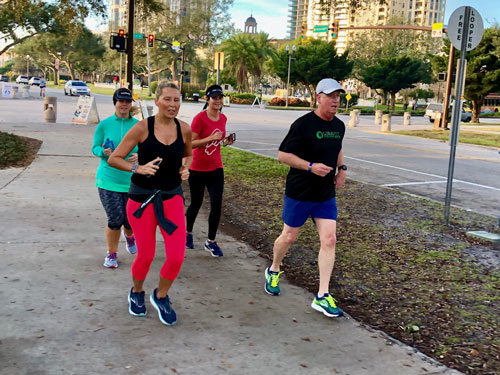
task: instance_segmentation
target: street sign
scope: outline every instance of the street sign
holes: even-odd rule
[[[432,26],[432,37],[435,38],[441,38],[443,34],[443,23],[433,23]]]
[[[482,38],[484,30],[482,17],[476,9],[470,7],[470,15],[468,25],[465,25],[465,14],[466,6],[462,6],[455,10],[450,17],[447,29],[448,36],[452,44],[457,50],[461,50],[462,46],[462,39],[466,38],[466,51],[470,51],[476,47],[480,42]],[[464,28],[468,31],[466,35],[464,35]]]
[[[348,93],[345,97],[347,101],[350,101],[352,97],[350,93]]]
[[[145,36],[141,33],[134,33],[133,36],[134,39],[143,39],[144,37]]]
[[[313,27],[313,32],[315,33],[324,32],[328,32],[328,25],[318,25]]]
[[[176,41],[175,40],[172,44],[172,49],[176,51],[180,50],[180,42]]]
[[[223,70],[224,68],[224,52],[215,52],[214,57],[214,69],[219,70]]]

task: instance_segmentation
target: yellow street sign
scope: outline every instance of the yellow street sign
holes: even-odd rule
[[[222,52],[215,52],[214,57],[214,69],[217,70],[223,70],[224,68],[224,53]]]
[[[438,38],[442,37],[443,33],[443,23],[433,23],[432,26],[432,37]]]
[[[349,92],[346,96],[346,100],[349,101],[350,101],[352,97],[350,93]]]

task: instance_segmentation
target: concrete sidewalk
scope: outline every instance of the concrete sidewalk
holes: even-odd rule
[[[0,281],[2,328],[0,332],[0,348],[1,374],[213,374],[257,374],[276,371],[289,374],[335,374],[368,375],[459,374],[351,319],[329,319],[310,308],[311,294],[282,280],[282,296],[272,297],[264,292],[264,270],[268,263],[246,244],[220,233],[218,241],[226,255],[216,260],[201,248],[206,234],[206,212],[201,212],[195,227],[196,250],[186,250],[186,260],[170,294],[178,319],[177,325],[170,327],[162,325],[149,301],[149,295],[155,287],[164,257],[162,241],[158,242],[157,255],[146,282],[148,316],[143,318],[132,317],[128,312],[127,294],[131,286],[130,266],[133,260],[121,244],[118,270],[105,269],[102,265],[105,253],[104,234],[105,216],[93,181],[99,160],[91,155],[90,149],[94,127],[37,123],[22,124],[2,123],[1,130],[44,140],[38,157],[28,168],[0,170],[0,248],[2,277]]]

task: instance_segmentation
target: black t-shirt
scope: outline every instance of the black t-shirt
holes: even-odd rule
[[[323,178],[305,170],[301,170],[291,167],[287,177],[285,194],[290,198],[302,201],[322,202],[335,197],[335,193],[334,178],[336,173],[337,159],[342,147],[342,142],[345,132],[345,126],[343,122],[335,116],[332,121],[326,121],[317,116],[313,111],[296,120],[292,125],[287,135],[279,147],[280,151],[293,154],[304,160],[315,163],[322,163],[333,168],[331,172]]]

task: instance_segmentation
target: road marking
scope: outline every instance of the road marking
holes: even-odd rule
[[[413,182],[401,183],[387,184],[383,184],[379,186],[387,187],[400,186],[417,185],[430,184],[439,183],[443,183],[448,182],[445,180],[442,180],[438,181],[429,181]],[[456,182],[456,180],[452,180],[455,182]]]
[[[249,141],[242,141],[238,140],[235,142],[242,143],[247,143],[263,145],[270,146],[274,146],[278,147],[279,145],[280,144],[265,143],[261,142]]]
[[[434,174],[427,173],[394,166],[376,162],[366,160],[352,157],[344,156],[344,158],[358,161],[362,162],[381,166],[385,167],[399,170],[415,174],[419,174],[436,178],[439,178],[447,180],[447,177]],[[453,182],[461,183],[487,189],[489,189],[500,192],[500,188],[497,188],[490,186],[479,184],[474,183],[462,180],[454,179],[453,178]]]

